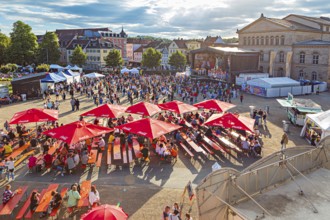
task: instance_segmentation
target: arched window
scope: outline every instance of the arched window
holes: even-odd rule
[[[251,39],[252,38],[248,37],[248,45],[251,45]]]
[[[275,45],[279,45],[279,38],[280,37],[276,36],[275,41]]]
[[[256,45],[259,45],[259,37],[257,37],[256,40]]]
[[[274,37],[272,35],[270,38],[270,45],[274,45]]]
[[[279,56],[279,61],[280,63],[284,63],[284,52],[282,51],[280,51]]]
[[[255,45],[255,37],[252,37],[252,45]]]
[[[319,64],[319,54],[317,53],[313,53],[313,64]]]
[[[303,63],[301,64],[305,63],[305,52],[300,52],[299,59],[299,63]]]
[[[265,45],[269,45],[269,38],[270,37],[266,36]]]
[[[281,43],[280,41],[281,45],[283,45],[285,44],[285,38],[283,34],[281,37]]]
[[[304,72],[305,71],[301,70],[299,72],[299,78],[300,80],[304,79]]]
[[[318,77],[317,78],[317,74],[314,70],[312,73],[312,78],[310,78],[314,81],[316,81]]]
[[[261,37],[260,41],[260,45],[264,45],[264,37]]]
[[[262,51],[260,51],[260,57],[259,58],[260,62],[263,62],[264,60],[264,52]]]

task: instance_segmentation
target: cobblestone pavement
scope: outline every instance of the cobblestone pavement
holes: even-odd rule
[[[171,205],[176,201],[181,203],[182,197],[183,189],[189,180],[192,181],[194,187],[206,176],[210,173],[212,164],[216,161],[223,167],[228,166],[241,170],[256,160],[252,158],[247,158],[241,155],[223,156],[212,157],[208,159],[199,157],[195,161],[191,161],[180,151],[178,161],[173,165],[160,163],[157,158],[151,158],[151,163],[147,166],[136,165],[131,171],[128,167],[122,167],[110,172],[106,167],[96,168],[91,168],[84,173],[80,171],[69,176],[63,176],[54,177],[53,173],[44,175],[27,173],[26,165],[22,165],[17,168],[15,181],[12,183],[14,190],[17,185],[28,185],[30,190],[35,188],[40,189],[45,188],[48,183],[59,183],[63,186],[68,186],[74,182],[87,179],[91,179],[97,186],[100,191],[102,203],[117,204],[119,201],[124,210],[131,216],[130,219],[153,219],[157,220],[161,218],[161,212],[165,205]],[[276,99],[269,99],[258,97],[252,95],[244,94],[244,99],[242,105],[237,98],[231,101],[238,106],[231,111],[237,111],[243,115],[249,115],[249,106],[252,105],[263,109],[267,106],[270,106],[270,113],[268,119],[267,126],[261,126],[260,131],[262,135],[263,149],[263,156],[266,156],[280,149],[280,138],[283,133],[282,126],[282,120],[287,120],[286,111],[277,103]],[[59,123],[66,123],[78,120],[80,114],[94,107],[93,101],[83,96],[77,96],[81,102],[80,111],[76,112],[71,112],[70,100],[61,102]],[[42,100],[34,100],[0,107],[0,120],[1,128],[5,120],[9,120],[15,112],[34,107],[42,108],[43,104]],[[299,98],[311,99],[322,106],[323,110],[330,110],[330,93],[326,92],[319,95],[314,95],[300,96]],[[299,136],[301,128],[290,125],[289,142],[288,147],[308,144],[305,140]],[[194,202],[191,209],[192,215],[194,219],[198,219],[196,202]],[[186,212],[191,208],[186,197],[183,212]],[[106,164],[106,159],[104,156],[102,164]],[[3,185],[7,182],[3,181],[0,184]],[[124,99],[122,101],[127,105]]]

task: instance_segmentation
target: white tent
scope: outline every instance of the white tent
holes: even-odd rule
[[[51,64],[50,67],[50,69],[56,69],[57,71],[58,72],[64,69],[65,68],[61,66],[56,64]]]
[[[129,73],[131,71],[129,69],[125,68],[121,70],[121,74],[125,73]]]
[[[61,71],[62,72],[57,72],[56,75],[66,78],[66,82],[69,84],[74,82],[74,77],[72,75],[68,75]]]
[[[256,86],[266,88],[276,88],[285,87],[300,86],[300,82],[297,81],[287,77],[276,77],[272,78],[262,78],[254,79],[247,81],[247,84],[251,86]]]
[[[305,124],[302,130],[300,135],[303,136],[304,136],[307,126],[308,121],[312,121],[316,125],[322,130],[321,139],[325,138],[326,136],[330,136],[330,110],[326,111],[315,114],[308,114],[306,115]]]
[[[93,72],[94,73],[90,73],[83,76],[83,77],[92,78],[100,78],[105,77],[105,75]]]
[[[73,67],[69,65],[68,65],[64,68],[67,69],[71,69]]]
[[[139,74],[139,70],[135,68],[134,68],[130,70],[129,69],[130,73],[135,74]]]
[[[72,67],[71,66],[70,70],[75,71],[79,71],[80,74],[82,72],[82,68],[81,68],[76,65]]]

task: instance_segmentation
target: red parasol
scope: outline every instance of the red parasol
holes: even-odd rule
[[[130,113],[137,114],[144,116],[151,116],[157,113],[162,111],[158,106],[147,102],[140,102],[138,103],[128,107],[126,110],[126,113]]]
[[[213,114],[204,124],[204,125],[215,126],[220,126],[226,128],[231,128],[236,129],[249,131],[253,133],[254,133],[254,124],[255,120],[247,117],[235,115],[231,113],[225,113],[223,114]]]
[[[232,108],[236,106],[236,105],[231,104],[226,102],[223,102],[215,99],[212,99],[204,101],[194,104],[195,107],[202,109],[206,109],[215,111],[220,112],[225,112]]]
[[[119,105],[103,104],[105,105],[102,105],[93,109],[82,114],[80,115],[83,116],[101,117],[110,118],[118,118],[121,114],[125,113],[126,107]]]
[[[58,120],[58,112],[57,110],[41,109],[34,108],[15,113],[9,123],[12,124],[30,123],[33,122],[41,122],[54,121]]]
[[[178,113],[179,114],[181,114],[189,112],[196,111],[198,110],[198,108],[192,105],[187,104],[176,100],[172,101],[166,103],[157,105],[161,108],[161,109]]]
[[[113,131],[113,129],[96,125],[82,121],[77,121],[72,123],[53,129],[43,132],[43,134],[63,141],[69,144],[74,144],[80,141],[99,136],[103,134],[108,133]]]
[[[162,135],[169,133],[173,131],[181,128],[181,126],[180,126],[165,122],[155,119],[147,118],[143,118],[145,119],[142,119],[125,124],[115,127],[129,133],[131,133],[147,137],[153,139],[161,136]]]
[[[117,206],[115,206],[106,204],[94,208],[88,212],[81,216],[81,220],[126,220],[128,219],[128,215],[123,211],[123,209]]]

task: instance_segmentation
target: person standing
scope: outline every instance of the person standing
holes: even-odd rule
[[[30,210],[34,212],[34,211],[39,204],[40,198],[40,194],[38,192],[34,191],[34,193],[33,191],[30,199]]]
[[[9,160],[10,161],[6,161],[5,165],[7,168],[8,169],[7,176],[8,181],[9,181],[11,176],[12,180],[14,180],[14,171],[15,167],[13,158],[11,156]]]
[[[81,197],[78,191],[77,190],[77,186],[75,185],[73,185],[71,189],[67,194],[68,198],[67,204],[68,208],[76,209],[75,208],[77,207],[78,201],[78,200],[82,198]]]
[[[78,97],[75,101],[76,112],[77,111],[79,111],[80,101],[79,102]]]
[[[284,132],[282,136],[281,143],[282,146],[281,149],[282,150],[286,149],[286,145],[288,144],[288,137],[287,133]]]
[[[75,109],[75,100],[73,97],[70,102],[72,109],[73,112]]]
[[[242,104],[243,100],[243,94],[241,94],[240,97],[240,101]]]
[[[89,193],[89,197],[88,195],[90,207],[92,207],[96,205],[98,205],[96,206],[100,205],[100,196],[98,190],[97,190],[95,185],[92,185],[91,187],[91,191]]]

